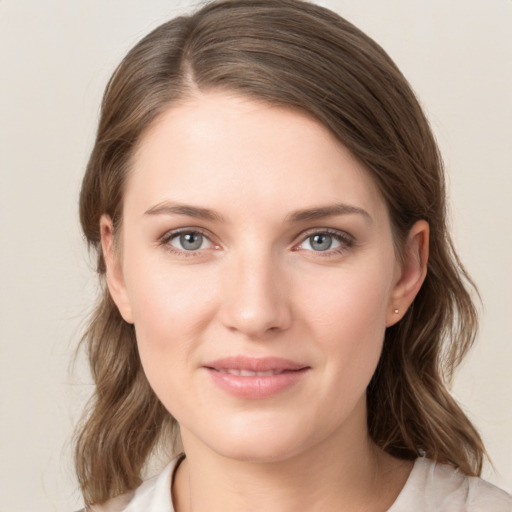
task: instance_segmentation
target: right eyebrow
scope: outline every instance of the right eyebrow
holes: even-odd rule
[[[224,222],[225,220],[221,214],[213,210],[174,202],[165,201],[152,207],[145,212],[144,215],[181,215],[211,221]]]

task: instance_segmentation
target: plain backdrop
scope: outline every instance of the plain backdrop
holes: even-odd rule
[[[1,225],[0,282],[0,512],[73,511],[81,505],[72,468],[71,433],[79,413],[92,387],[82,359],[73,371],[70,366],[83,324],[95,296],[95,275],[78,227],[77,203],[80,181],[93,140],[102,91],[111,72],[128,49],[149,30],[198,2],[157,0],[0,0],[0,221]],[[456,376],[453,392],[481,431],[496,469],[486,466],[484,477],[512,491],[512,225],[512,0],[333,0],[320,3],[334,9],[371,35],[388,51],[411,82],[427,112],[445,157],[450,195],[450,218],[460,255],[479,286],[483,301],[482,325],[477,346]]]

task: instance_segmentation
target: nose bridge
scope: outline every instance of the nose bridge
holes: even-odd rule
[[[222,319],[225,326],[232,330],[238,331],[250,337],[262,337],[270,331],[285,330],[289,325],[291,320],[290,299],[287,293],[287,277],[282,264],[269,248],[255,247],[259,244],[250,244],[233,253],[229,259],[228,269],[225,274],[222,302]]]

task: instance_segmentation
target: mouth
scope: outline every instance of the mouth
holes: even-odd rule
[[[271,375],[288,371],[300,370],[308,366],[295,361],[287,359],[275,357],[268,357],[260,358],[244,356],[233,356],[206,363],[204,367],[223,372],[245,372],[267,374]]]
[[[237,398],[252,399],[259,399],[272,397],[298,384],[305,376],[311,368],[306,365],[290,360],[279,358],[252,358],[243,356],[220,359],[208,363],[203,366],[214,382],[220,389]]]

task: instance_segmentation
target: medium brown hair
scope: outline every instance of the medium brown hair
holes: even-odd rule
[[[477,322],[475,308],[467,289],[473,287],[454,250],[447,231],[443,169],[437,146],[427,121],[407,81],[380,46],[347,21],[327,9],[299,0],[227,0],[208,4],[193,15],[176,18],[158,27],[130,51],[110,79],[104,96],[96,141],[86,170],[80,197],[80,218],[86,238],[97,254],[99,273],[104,292],[84,336],[96,388],[87,416],[76,437],[76,469],[86,503],[98,503],[140,485],[142,468],[158,442],[177,432],[176,425],[148,384],[139,359],[133,326],[123,321],[104,283],[105,266],[100,245],[100,215],[109,214],[116,230],[122,221],[123,187],[134,150],[144,133],[161,113],[193,91],[226,90],[275,104],[302,110],[321,122],[364,164],[387,202],[398,255],[411,226],[422,218],[430,224],[430,255],[426,279],[412,306],[399,323],[387,329],[381,359],[367,391],[369,433],[375,443],[394,456],[413,460],[420,452],[437,461],[450,463],[469,475],[480,474],[484,449],[478,433],[448,392],[445,384],[473,341]]]

